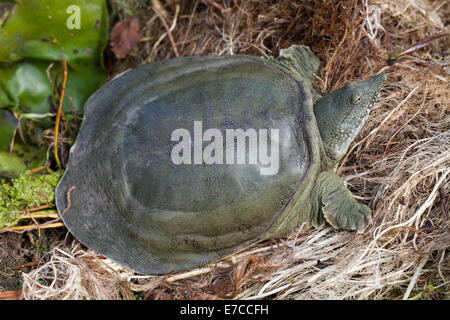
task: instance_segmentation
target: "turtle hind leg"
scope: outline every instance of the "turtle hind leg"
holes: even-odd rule
[[[364,231],[366,227],[371,221],[371,209],[367,206],[356,201],[352,194],[347,188],[342,180],[334,172],[330,170],[321,173],[318,178],[316,187],[318,191],[320,209],[323,214],[326,221],[336,229],[357,230],[359,234]]]

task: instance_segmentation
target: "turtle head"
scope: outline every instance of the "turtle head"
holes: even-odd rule
[[[381,73],[363,82],[348,82],[342,87],[317,100],[314,107],[314,111],[322,139],[328,155],[334,160],[338,160],[343,157],[352,141],[358,133],[367,119],[373,105],[376,101],[383,83],[386,78],[385,73]]]

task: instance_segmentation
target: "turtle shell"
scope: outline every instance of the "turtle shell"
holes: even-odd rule
[[[285,68],[272,61],[248,56],[228,56],[224,57],[189,57],[156,62],[138,67],[113,79],[89,98],[84,108],[84,119],[76,142],[71,149],[68,166],[56,190],[56,204],[65,224],[73,235],[86,246],[137,272],[151,274],[164,274],[192,269],[228,255],[262,238],[287,215],[286,211],[298,197],[302,185],[308,184],[314,162],[320,162],[312,156],[317,153],[314,134],[317,127],[313,112],[310,88],[297,79]],[[279,151],[279,165],[276,174],[261,174],[261,168],[268,163],[250,163],[250,146],[240,153],[236,150],[237,157],[245,155],[246,162],[238,164],[198,162],[175,164],[171,156],[177,141],[171,138],[176,129],[185,129],[190,132],[192,150],[196,142],[204,149],[209,142],[201,140],[202,136],[194,132],[194,122],[200,123],[203,133],[210,128],[219,129],[225,138],[228,129],[255,130],[259,135],[259,142],[263,139],[259,129],[278,130],[278,140],[270,139],[274,134],[268,134],[268,150],[275,144]],[[224,137],[222,145],[227,148]]]

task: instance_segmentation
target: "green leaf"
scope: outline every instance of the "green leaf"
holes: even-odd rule
[[[70,1],[52,0],[23,0],[13,6],[9,15],[0,30],[0,61],[17,61],[25,59],[56,60],[66,59],[69,65],[78,64],[82,61],[89,62],[102,61],[102,53],[106,44],[108,23],[107,10],[105,0],[74,0]],[[67,8],[74,5],[80,7],[80,29],[68,29],[67,22],[72,14]]]
[[[51,123],[49,115],[51,111],[49,98],[53,98],[53,83],[62,59],[66,59],[68,64],[68,74],[65,95],[71,97],[63,100],[63,111],[72,111],[74,107],[80,115],[83,104],[92,93],[106,81],[103,59],[103,51],[106,45],[108,33],[108,15],[106,0],[22,0],[16,2],[0,19],[0,108],[16,111],[17,117],[30,119],[43,129],[47,129]],[[0,115],[0,150],[5,151],[10,142],[17,123],[11,120],[7,113],[2,111]],[[79,9],[79,28],[69,25],[76,12],[68,9],[74,6]]]
[[[77,109],[81,111],[82,105],[89,95],[103,83],[106,78],[103,68],[103,61],[102,54],[107,42],[108,14],[105,0],[75,1],[45,0],[23,0],[11,8],[0,28],[0,107],[11,106],[18,112],[49,113],[48,97],[52,95],[52,87],[45,70],[54,62],[51,74],[53,80],[60,61],[66,59],[69,67],[67,95],[71,96]],[[68,29],[67,22],[71,15],[67,8],[74,5],[80,8],[80,29]],[[65,101],[64,108],[71,108],[70,101]]]
[[[50,112],[48,97],[52,95],[53,85],[49,82],[46,71],[51,62],[35,61],[26,60],[8,67],[0,67],[0,106],[8,106],[19,113],[38,113],[43,114]],[[105,81],[106,76],[99,66],[78,66],[78,70],[69,67],[65,95],[70,96],[77,110],[82,112],[82,107],[87,98]],[[63,104],[63,111],[72,110],[72,105],[69,99],[64,99]],[[53,80],[60,65],[55,65],[50,72],[51,77]]]

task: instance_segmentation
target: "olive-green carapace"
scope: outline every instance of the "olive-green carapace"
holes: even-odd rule
[[[56,190],[56,204],[64,222],[72,234],[85,245],[126,267],[140,273],[160,275],[188,270],[218,260],[263,239],[283,237],[303,223],[314,228],[328,222],[335,228],[362,231],[370,221],[371,208],[356,201],[334,169],[367,118],[385,78],[383,73],[363,82],[351,83],[323,97],[314,92],[311,82],[321,63],[308,47],[296,45],[281,51],[279,57],[267,59],[241,55],[217,57],[188,57],[150,63],[124,73],[110,81],[91,96],[85,105],[83,122],[77,140],[71,149],[67,168]]]

